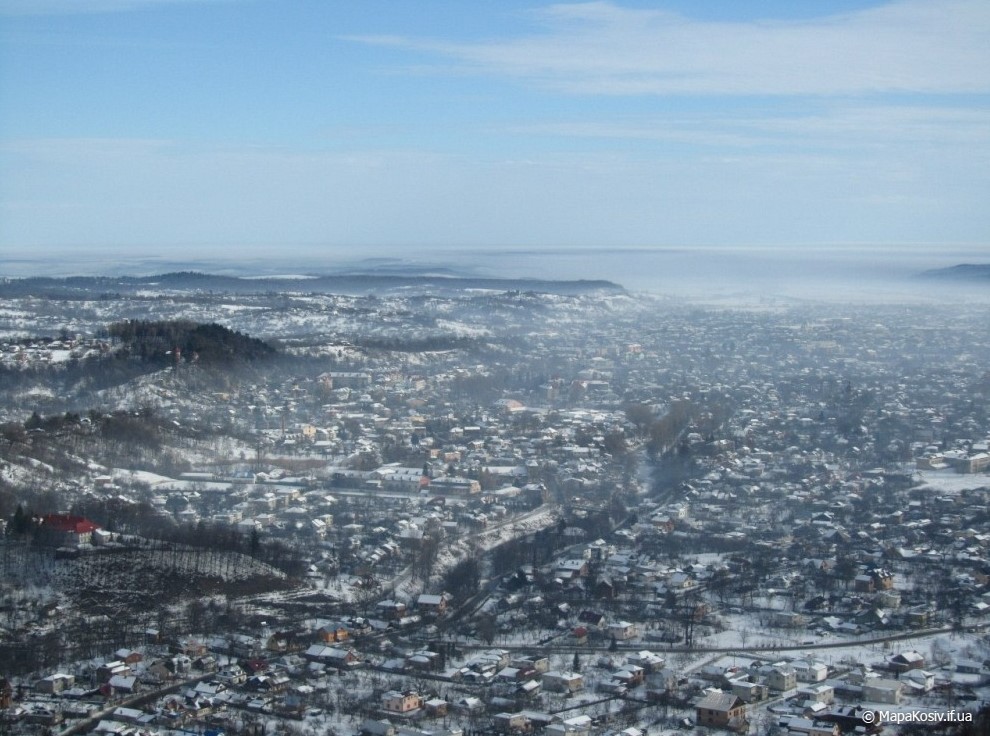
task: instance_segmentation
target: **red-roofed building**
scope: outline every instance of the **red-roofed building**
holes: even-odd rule
[[[41,539],[48,545],[59,547],[76,547],[91,543],[93,532],[100,527],[82,516],[52,514],[42,517],[40,528]]]

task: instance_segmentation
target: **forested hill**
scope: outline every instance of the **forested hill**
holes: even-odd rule
[[[258,361],[274,357],[277,352],[272,346],[257,338],[253,338],[215,323],[201,324],[190,321],[151,321],[130,320],[113,324],[108,329],[108,335],[122,346],[131,357],[139,357],[145,362],[161,365],[182,361],[216,365]]]
[[[11,298],[31,296],[58,299],[109,299],[156,291],[170,292],[177,291],[248,294],[296,292],[362,295],[398,293],[407,294],[421,293],[442,294],[472,290],[517,291],[569,295],[596,293],[623,293],[624,289],[613,282],[605,280],[566,280],[507,278],[489,278],[427,274],[412,274],[346,273],[285,277],[265,276],[251,278],[184,271],[151,276],[127,276],[105,277],[80,276],[63,278],[37,277],[18,279],[0,279],[0,297]]]
[[[990,264],[960,264],[952,267],[938,269],[926,271],[920,274],[923,279],[937,279],[945,281],[961,281],[990,283]]]

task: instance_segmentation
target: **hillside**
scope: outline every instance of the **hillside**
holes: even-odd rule
[[[946,268],[930,270],[921,273],[920,277],[926,279],[936,279],[944,281],[977,282],[985,283],[990,281],[990,264],[958,264],[958,265]]]
[[[108,329],[109,337],[121,347],[126,357],[136,357],[142,361],[159,367],[182,361],[218,365],[227,365],[262,360],[276,356],[277,352],[271,345],[215,323],[199,324],[189,321],[157,321],[129,320],[112,324]]]
[[[150,629],[165,633],[185,617],[206,615],[208,607],[199,602],[218,595],[221,599],[295,587],[285,574],[244,554],[130,537],[109,548],[98,549],[71,559],[60,559],[54,550],[11,538],[0,541],[0,566],[3,582],[0,586],[0,631],[7,631],[6,643],[0,643],[0,661],[9,662],[8,672],[26,672],[67,657],[85,658],[114,647],[139,645]],[[230,619],[236,611],[217,609],[213,617]]]
[[[274,368],[285,355],[271,344],[214,322],[199,322],[192,320],[146,320],[130,319],[93,325],[93,337],[66,337],[62,339],[41,336],[21,337],[0,354],[0,403],[16,417],[16,407],[27,407],[40,414],[83,413],[95,406],[110,408],[135,408],[158,403],[155,397],[167,389],[180,397],[224,389],[230,382]]]
[[[112,299],[156,292],[198,292],[206,294],[221,294],[307,293],[364,295],[396,293],[407,294],[427,293],[437,295],[471,290],[514,291],[566,295],[596,293],[621,293],[625,290],[614,282],[598,280],[506,279],[429,274],[361,273],[343,273],[286,277],[266,276],[249,278],[184,271],[148,276],[91,277],[81,276],[60,278],[42,277],[0,280],[0,298],[45,297],[55,299]]]

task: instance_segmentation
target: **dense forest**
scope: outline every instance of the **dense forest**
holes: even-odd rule
[[[278,353],[275,348],[263,341],[226,328],[216,323],[200,324],[189,321],[156,321],[129,320],[112,324],[108,329],[108,336],[123,346],[129,355],[156,365],[165,365],[181,361],[220,365],[244,361],[252,362],[273,357]]]

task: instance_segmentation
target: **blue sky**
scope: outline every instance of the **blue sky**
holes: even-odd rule
[[[802,247],[824,244],[987,244],[990,225],[990,4],[985,0],[825,1],[820,2],[709,0],[586,3],[284,0],[0,0],[0,250],[35,254],[99,249],[216,255],[335,248],[370,254],[420,248],[752,246]]]

